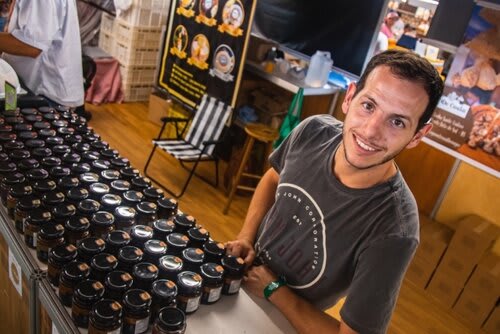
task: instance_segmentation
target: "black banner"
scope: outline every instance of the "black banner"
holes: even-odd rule
[[[194,107],[199,104],[202,96],[206,93],[217,98],[234,107],[242,72],[255,4],[254,0],[178,0],[173,3],[168,20],[169,22],[165,39],[158,82],[159,86],[165,89],[173,96],[190,107]]]

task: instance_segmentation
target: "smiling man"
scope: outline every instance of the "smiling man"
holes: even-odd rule
[[[251,292],[266,298],[277,307],[300,333],[384,333],[388,326],[405,272],[419,242],[418,209],[414,198],[393,159],[402,150],[415,147],[431,129],[430,118],[442,93],[443,83],[436,71],[429,62],[413,53],[398,51],[386,51],[372,58],[359,82],[349,86],[342,107],[346,117],[343,123],[328,115],[313,116],[304,120],[269,158],[272,166],[261,179],[250,205],[244,225],[236,240],[227,243],[229,253],[243,257],[249,267],[244,283]],[[345,296],[340,322],[323,312]]]

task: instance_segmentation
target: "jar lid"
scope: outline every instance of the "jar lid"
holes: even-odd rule
[[[114,214],[117,220],[122,221],[133,221],[135,218],[136,214],[136,210],[133,208],[126,206],[119,206],[114,210]]]
[[[118,150],[109,148],[104,148],[106,149],[101,149],[100,152],[101,156],[102,156],[107,159],[111,159],[117,157],[119,154]]]
[[[100,210],[100,205],[97,201],[90,199],[86,198],[88,199],[81,200],[78,204],[78,210],[85,214],[92,214]]]
[[[227,254],[221,259],[221,263],[227,273],[233,275],[243,275],[244,269],[245,269],[245,265],[244,260],[240,257],[234,256]]]
[[[38,122],[43,120],[43,117],[40,115],[25,115],[24,117],[25,121],[31,123]]]
[[[104,287],[101,282],[92,279],[88,279],[78,283],[75,287],[73,293],[73,298],[77,299],[84,303],[91,303],[96,302],[103,297],[104,293]]]
[[[7,161],[4,161],[0,162],[0,173],[11,173],[16,171],[17,169],[17,167],[15,163],[13,162]]]
[[[142,214],[151,215],[155,214],[157,211],[157,206],[155,203],[149,202],[141,202],[137,204],[136,209],[137,207],[137,212]]]
[[[106,181],[110,182],[114,180],[118,180],[120,176],[120,172],[117,170],[112,169],[109,169],[101,171],[101,176],[104,181]]]
[[[155,265],[149,262],[141,262],[134,265],[132,271],[132,275],[136,280],[138,279],[148,281],[153,281],[157,279],[158,275],[158,267]]]
[[[77,253],[77,249],[73,244],[69,244],[65,243],[67,244],[61,244],[54,247],[49,251],[49,258],[55,259],[57,261],[61,261],[68,262],[73,260],[76,259]]]
[[[65,265],[62,271],[61,276],[66,278],[72,281],[75,281],[83,279],[88,277],[90,273],[90,268],[86,263],[79,261],[74,260]]]
[[[53,147],[52,150],[55,155],[62,156],[67,153],[70,153],[71,151],[70,147],[67,145],[57,145]],[[48,137],[51,138],[55,138],[53,137]]]
[[[143,257],[143,253],[142,250],[137,247],[128,245],[121,248],[118,253],[118,257],[119,261],[124,262],[132,263],[136,263],[141,261]]]
[[[144,225],[134,225],[131,229],[130,236],[135,239],[147,240],[152,238],[153,236],[153,230],[151,227]]]
[[[78,133],[82,134],[82,136],[86,134],[91,134],[93,133],[93,129],[88,126],[84,123],[76,124],[77,123],[73,121],[72,124],[77,126],[75,128]]]
[[[187,232],[187,236],[188,236],[190,240],[194,241],[198,241],[204,243],[209,237],[209,232],[204,228],[192,227],[194,228],[190,228]]]
[[[89,315],[96,322],[100,324],[112,324],[116,323],[117,324],[121,321],[122,315],[122,306],[117,301],[110,299],[102,299],[98,301],[93,305]]]
[[[76,202],[79,201],[86,199],[89,195],[88,190],[84,188],[80,188],[76,187],[75,188],[71,188],[67,193],[67,197],[68,199]]]
[[[133,283],[133,279],[131,275],[127,272],[119,270],[114,270],[107,274],[105,278],[105,284],[106,288],[109,288],[117,290],[126,290],[130,289]]]
[[[9,133],[13,130],[12,126],[11,125],[1,124],[0,127],[0,142],[4,142],[6,141],[13,140],[17,137],[16,136],[14,133],[14,138],[11,138]]]
[[[81,153],[82,159],[87,162],[90,163],[99,159],[100,159],[100,155],[98,152],[94,151],[86,151]]]
[[[20,184],[15,184],[10,187],[9,194],[10,195],[16,198],[29,195],[32,194],[33,188],[26,183],[18,183]]]
[[[99,140],[98,140],[90,143],[90,146],[94,149],[99,151],[101,150],[109,147],[109,143],[105,141]]]
[[[77,174],[87,173],[90,172],[91,168],[91,167],[88,163],[84,163],[80,162],[79,163],[75,163],[71,165],[71,169],[72,173]]]
[[[41,158],[52,155],[52,150],[48,148],[44,147],[39,147],[41,148],[34,148],[32,151],[32,156],[35,157]]]
[[[114,209],[121,205],[122,200],[120,196],[113,194],[104,194],[101,198],[101,205],[104,207],[102,208]]]
[[[56,167],[52,167],[49,171],[50,176],[51,176],[57,179],[62,178],[66,176],[69,176],[71,172],[69,168],[60,166],[54,166]]]
[[[189,271],[184,271],[179,273],[177,277],[177,286],[179,290],[179,294],[183,293],[192,294],[196,294],[201,292],[202,282],[202,278],[199,274]]]
[[[120,173],[125,177],[129,179],[133,178],[139,175],[140,173],[138,169],[131,167],[125,167],[120,170]]]
[[[28,140],[32,140],[37,138],[38,137],[38,133],[35,131],[22,131],[18,133],[18,138],[19,138],[24,141]],[[23,124],[26,128],[27,124]]]
[[[87,184],[97,183],[99,181],[99,177],[98,174],[91,172],[84,172],[86,173],[82,173],[79,178],[82,183]]]
[[[170,331],[173,332],[177,331],[181,331],[185,328],[186,322],[186,317],[184,312],[180,309],[176,307],[165,307],[160,310],[157,320],[157,323],[161,330],[166,332]]]
[[[158,297],[162,299],[165,299],[172,300],[176,297],[177,293],[177,288],[176,284],[172,281],[167,279],[158,279],[152,283],[151,290],[152,293],[154,297]]]
[[[72,144],[66,140],[66,137],[71,136],[75,133],[75,129],[71,127],[58,127],[57,130],[58,133],[64,137],[65,141],[68,144]]]
[[[49,176],[49,174],[47,170],[40,168],[35,168],[26,172],[25,175],[27,178],[33,181],[45,179]]]
[[[18,168],[23,171],[28,171],[34,169],[38,169],[36,168],[40,167],[40,163],[34,158],[29,158],[23,160],[18,163]]]
[[[39,136],[47,138],[50,137],[56,136],[57,134],[57,132],[49,127],[44,127],[40,128],[40,127],[37,128],[36,124],[39,123],[37,124],[44,123],[39,121],[33,124],[33,127],[38,129]]]
[[[86,143],[83,143],[79,142],[72,145],[73,150],[79,153],[82,153],[90,150],[90,144]]]
[[[164,219],[158,219],[153,222],[153,229],[162,232],[167,233],[171,233],[173,232],[175,228],[175,224],[170,220]]]
[[[140,190],[147,188],[151,186],[151,181],[149,178],[140,176],[138,176],[131,179],[131,183],[133,188],[142,189]]]
[[[40,238],[51,239],[55,239],[62,238],[64,234],[64,229],[63,225],[59,224],[55,225],[51,224],[47,224],[42,226],[40,230],[39,235]]]
[[[93,167],[98,170],[102,170],[109,169],[111,165],[111,164],[108,160],[98,159],[99,160],[95,160],[91,163],[92,167]]]
[[[51,123],[54,128],[67,128],[68,124],[69,124],[66,120],[60,119],[54,119]],[[60,115],[54,114],[55,115],[59,116]]]
[[[20,116],[10,116],[8,117],[4,117],[5,122],[9,124],[15,124],[22,123],[24,122],[24,118]]]
[[[82,142],[83,138],[79,135],[73,133],[71,134],[65,135],[64,138],[65,142],[70,145],[77,143],[78,143]]]
[[[191,263],[197,265],[201,265],[202,262],[203,264],[204,256],[204,251],[198,248],[190,247],[185,249],[182,252],[182,256],[185,263]]]
[[[64,144],[64,140],[62,137],[56,136],[49,136],[51,137],[47,137],[46,140],[45,139],[47,145],[53,146],[62,145]],[[69,151],[69,146],[68,149]]]
[[[37,208],[41,206],[41,201],[39,198],[32,195],[28,195],[30,196],[23,197],[18,201],[17,205],[20,209],[25,210],[31,210]]]
[[[99,211],[95,213],[94,213],[92,217],[92,224],[103,227],[108,227],[113,225],[114,221],[114,216],[110,213],[106,211]]]
[[[0,162],[5,162],[10,160],[10,158],[9,158],[7,153],[4,152],[0,152]],[[0,144],[0,151],[2,151],[3,148]]]
[[[119,230],[115,230],[107,234],[106,241],[106,243],[113,246],[118,247],[122,247],[128,245],[130,242],[130,236],[127,232]]]
[[[51,210],[55,218],[67,218],[72,216],[75,215],[76,211],[76,207],[72,204],[65,203],[61,203],[57,205]]]
[[[123,198],[126,200],[130,202],[136,203],[140,203],[143,200],[144,196],[141,192],[132,190],[129,190],[125,192],[124,191]]]
[[[18,172],[14,172],[6,175],[3,179],[3,183],[7,185],[12,185],[25,182],[25,178],[24,174]]]
[[[167,247],[166,243],[160,240],[153,239],[146,241],[144,244],[144,251],[145,253],[158,256],[165,255],[167,251]]]
[[[218,242],[211,240],[209,240],[204,243],[203,248],[204,252],[207,254],[218,256],[223,256],[225,253],[225,247],[223,243]]]
[[[202,277],[205,283],[213,283],[211,284],[223,282],[222,281],[223,279],[224,269],[222,266],[215,263],[207,262],[209,263],[205,263],[200,266],[200,274]]]
[[[67,164],[71,164],[80,162],[81,161],[81,157],[78,153],[70,152],[69,153],[65,153],[62,157],[62,161],[63,161]]]
[[[89,193],[92,195],[90,196],[95,195],[99,197],[99,198],[103,196],[102,195],[109,193],[110,189],[109,186],[103,183],[97,182],[96,182],[89,185]]]
[[[55,204],[63,203],[65,200],[65,194],[59,191],[50,191],[45,193],[42,196],[42,201],[45,205],[52,206],[57,205]]]
[[[32,129],[32,125],[28,123],[17,123],[19,124],[15,124],[13,130],[14,128],[14,131],[18,132],[18,133],[26,131],[31,131]],[[23,120],[24,122],[24,117]]]
[[[152,302],[151,297],[148,292],[141,289],[129,289],[124,295],[123,299],[124,307],[133,311],[137,311],[149,308]]]
[[[81,240],[80,244],[78,247],[78,251],[82,251],[88,254],[96,254],[102,252],[105,248],[105,242],[103,239],[96,237],[88,237],[86,238]]]
[[[113,167],[114,166],[118,168],[122,168],[125,167],[130,166],[130,162],[129,159],[121,157],[119,157],[111,159],[111,163]]]
[[[79,185],[79,179],[76,177],[71,176],[67,175],[69,176],[64,176],[59,179],[58,184],[59,188],[66,190],[80,186]]]
[[[51,212],[44,208],[39,207],[30,211],[29,215],[28,216],[28,220],[32,223],[38,225],[42,223],[51,221],[52,220],[52,216]]]
[[[30,152],[27,150],[21,149],[17,149],[19,150],[14,150],[12,151],[8,154],[10,158],[10,159],[18,161],[20,160],[27,159],[30,157]]]
[[[176,247],[181,248],[187,247],[189,240],[189,239],[186,235],[179,233],[174,232],[167,235],[166,240],[168,246],[172,246]]]
[[[172,255],[168,254],[170,255],[165,255],[160,258],[159,261],[159,267],[161,270],[172,271],[180,272],[181,271],[183,267],[183,263],[182,259],[176,256]]]
[[[113,190],[121,192],[125,192],[129,190],[131,186],[129,182],[125,180],[115,180],[111,182],[111,185],[110,185]]]
[[[177,214],[173,219],[176,226],[182,228],[180,229],[187,230],[195,226],[196,220],[193,216],[184,214]]]
[[[38,111],[43,114],[48,113],[53,113],[55,109],[53,107],[45,106],[40,106],[39,108],[38,106]]]
[[[38,192],[43,193],[55,190],[57,185],[55,181],[51,179],[45,179],[37,181],[33,184],[33,189]]]
[[[25,141],[25,146],[30,149],[45,147],[45,141],[40,139],[29,139]]]
[[[17,149],[23,149],[24,147],[24,143],[20,141],[19,141],[11,140],[13,141],[9,141],[3,144],[3,148],[5,151],[9,151]]]
[[[27,107],[29,108],[22,108],[20,109],[20,113],[24,115],[34,115],[38,113],[38,110],[35,108]]]
[[[88,231],[90,224],[89,220],[85,217],[73,216],[68,219],[68,220],[65,225],[65,229],[69,231],[80,232]]]
[[[91,142],[99,140],[101,138],[100,135],[99,135],[95,133],[85,133],[87,134],[82,134],[83,139],[88,142],[90,143]]]
[[[43,118],[48,121],[52,121],[53,120],[58,119],[61,117],[57,114],[53,113],[45,113],[44,115],[43,113]]]
[[[117,268],[118,262],[115,256],[112,255],[108,253],[100,253],[98,254],[97,254],[92,257],[90,265],[92,269],[96,269],[102,271],[111,271]]]
[[[163,190],[155,187],[148,187],[143,190],[143,193],[148,200],[155,201],[160,199],[164,197],[164,195],[165,195]]]

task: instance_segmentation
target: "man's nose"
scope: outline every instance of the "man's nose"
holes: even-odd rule
[[[384,124],[383,114],[380,112],[373,112],[366,120],[364,126],[364,135],[368,138],[377,138],[381,135]]]

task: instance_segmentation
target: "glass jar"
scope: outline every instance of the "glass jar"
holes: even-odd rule
[[[41,200],[32,195],[21,198],[16,206],[14,217],[15,226],[17,231],[24,234],[24,228],[25,222],[31,212],[37,208],[41,207]]]
[[[105,288],[105,297],[108,298],[121,301],[125,292],[131,288],[133,284],[133,279],[131,275],[127,272],[120,270],[114,270],[106,275],[104,282]]]
[[[25,174],[28,183],[33,184],[38,181],[41,180],[46,179],[50,176],[49,175],[48,171],[42,168],[36,168],[28,170]]]
[[[26,183],[22,183],[16,184],[10,187],[7,197],[7,208],[9,217],[13,219],[14,217],[15,209],[18,202],[21,198],[31,195],[33,191],[32,187]]]
[[[52,214],[44,208],[39,208],[32,210],[25,221],[24,228],[24,236],[25,244],[29,247],[33,249],[37,248],[38,235],[40,231],[41,227],[49,223],[52,219]]]
[[[19,163],[19,161],[30,158],[30,153],[28,150],[22,149],[20,150],[15,150],[11,151],[8,155],[11,161],[16,162],[14,163]]]
[[[150,186],[150,187],[143,189],[142,191],[145,197],[145,200],[150,202],[157,203],[158,200],[162,199],[165,195],[163,190],[155,187]]]
[[[200,267],[203,263],[204,259],[204,253],[201,249],[197,248],[190,247],[185,249],[182,252],[182,257],[184,264],[185,270],[194,272],[199,273],[200,271]]]
[[[130,166],[130,162],[129,159],[121,157],[117,157],[112,159],[111,158],[111,163],[114,168],[119,168],[117,169],[125,168]]]
[[[205,254],[205,261],[220,264],[222,258],[226,252],[226,250],[224,244],[213,240],[208,240],[203,246],[203,250]]]
[[[190,246],[193,247],[202,248],[204,244],[209,238],[209,233],[206,229],[199,227],[193,227],[187,231],[187,235],[190,240]]]
[[[91,235],[97,237],[105,239],[110,232],[114,230],[114,217],[111,213],[104,211],[99,211],[94,213],[91,220],[90,231]]]
[[[151,181],[149,178],[140,176],[136,176],[138,177],[135,177],[130,180],[132,187],[132,189],[137,191],[141,192],[145,189],[149,187],[151,187]]]
[[[176,230],[174,230],[178,233],[186,234],[189,229],[193,227],[195,227],[196,221],[196,220],[193,216],[184,214],[178,214],[174,217],[173,221],[176,226]]]
[[[185,235],[180,233],[175,232],[168,235],[167,236],[165,240],[166,240],[167,245],[168,253],[171,254],[178,256],[182,256],[182,251],[187,248],[189,242],[189,238]]]
[[[88,198],[83,200],[78,203],[77,208],[79,214],[90,219],[92,218],[93,214],[99,211],[100,207],[100,203],[94,200]]]
[[[114,211],[115,221],[115,225],[116,229],[122,230],[130,234],[132,228],[135,224],[135,219],[137,214],[135,209],[130,207],[124,206],[118,206]]]
[[[90,273],[90,277],[103,283],[106,275],[116,269],[118,264],[116,257],[108,253],[103,252],[96,255],[92,257],[90,264],[91,271]]]
[[[106,194],[102,196],[100,201],[102,210],[110,212],[114,212],[114,211],[117,207],[121,205],[122,200],[120,196],[113,194]],[[116,222],[116,216],[115,218],[115,224]]]
[[[189,271],[184,271],[179,274],[177,280],[178,295],[177,296],[177,307],[183,311],[187,314],[193,313],[199,308],[202,291],[202,286],[203,282],[202,278],[199,274]]]
[[[65,195],[61,192],[56,190],[57,191],[51,191],[47,192],[42,195],[42,203],[46,208],[51,209],[60,204],[64,203],[65,199]]]
[[[80,154],[90,150],[91,148],[90,144],[86,143],[79,142],[77,143],[72,144],[72,149],[76,152]]]
[[[184,334],[186,329],[186,320],[185,313],[181,310],[175,307],[166,307],[161,309],[159,313],[157,318],[155,319],[152,331],[152,334]]]
[[[127,167],[120,169],[121,176],[126,180],[130,180],[140,175],[140,173],[138,169],[131,167]]]
[[[56,136],[52,136],[45,139],[46,145],[50,147],[59,146],[63,146],[64,142],[64,140],[62,137]],[[68,146],[67,148],[68,152],[70,149]],[[60,156],[63,154],[58,154],[56,155]],[[65,151],[64,154],[66,152],[66,148],[65,147]]]
[[[25,159],[19,162],[18,161],[17,167],[20,172],[25,173],[29,173],[31,170],[36,169],[40,167],[40,163],[38,161],[36,157],[32,157],[34,158]],[[30,182],[31,180],[30,181],[28,176],[27,178]],[[27,176],[29,175],[24,174]]]
[[[131,186],[129,182],[125,180],[118,179],[118,180],[111,181],[110,188],[111,193],[122,196],[125,192],[129,191]]]
[[[90,263],[92,257],[103,252],[105,248],[105,242],[103,239],[95,237],[89,237],[82,240],[81,241],[77,251],[78,255],[78,259],[86,263]]]
[[[143,252],[144,250],[144,260],[147,262],[153,263],[153,264],[157,265],[159,260],[162,256],[166,255],[167,251],[167,247],[166,243],[160,240],[154,239],[152,239],[145,242],[144,245]]]
[[[102,283],[95,280],[90,279],[81,282],[76,285],[74,289],[72,303],[71,316],[75,324],[79,327],[84,328],[88,328],[89,320],[89,314],[93,304],[100,300],[104,294],[104,287]]]
[[[111,254],[115,256],[118,256],[119,249],[120,249],[125,246],[127,246],[130,242],[130,236],[127,232],[120,230],[114,230],[107,235],[106,240],[106,251]]]
[[[100,201],[103,195],[108,194],[110,190],[109,186],[103,183],[97,182],[89,185],[88,190],[89,188],[89,192],[90,198],[91,198],[97,201]]]
[[[143,257],[143,251],[137,247],[129,245],[120,249],[118,253],[118,269],[128,272],[132,272],[134,266],[142,261]]]
[[[90,271],[89,266],[85,263],[78,261],[72,261],[64,266],[61,272],[59,286],[59,298],[64,306],[71,307],[72,303],[73,292],[76,285],[89,277]]]
[[[120,178],[120,174],[118,170],[110,169],[106,170],[101,171],[101,176],[100,180],[102,183],[109,184],[113,181],[117,180]]]
[[[156,204],[151,202],[141,202],[137,204],[136,208],[137,214],[136,219],[136,223],[140,225],[145,225],[152,226],[153,222],[156,220],[156,216],[157,208]]]
[[[43,263],[47,263],[49,251],[53,248],[64,243],[64,229],[63,225],[59,224],[55,225],[51,224],[46,224],[40,228],[40,231],[37,237],[37,242],[36,249],[37,259]]]
[[[90,145],[92,149],[99,151],[103,149],[105,149],[109,147],[109,143],[105,141],[99,140],[97,141],[91,142]]]
[[[122,306],[117,301],[110,299],[102,299],[93,305],[89,314],[89,321],[88,334],[116,334],[121,332],[122,320]]]
[[[71,216],[65,224],[65,238],[66,242],[79,246],[81,241],[82,240],[87,238],[90,234],[89,230],[90,226],[90,223],[88,219],[89,218],[77,216]]]
[[[70,169],[73,176],[78,177],[82,174],[90,172],[91,168],[89,164],[84,162],[79,162],[81,163],[75,163],[70,166]]]
[[[159,312],[163,307],[172,306],[176,306],[177,287],[173,281],[165,279],[159,279],[154,281],[151,288],[152,301],[151,308],[151,323],[158,317]]]
[[[204,263],[200,268],[200,274],[203,280],[202,292],[201,301],[202,304],[212,304],[216,302],[220,299],[223,284],[223,280],[224,270],[222,266],[214,263]]]
[[[18,184],[24,183],[26,179],[24,175],[24,174],[17,172],[13,171],[15,172],[10,173],[4,177],[2,179],[0,183],[1,200],[3,205],[6,206],[8,193],[10,189],[13,185]]]
[[[76,259],[77,253],[77,248],[72,244],[63,244],[55,247],[50,250],[48,258],[48,263],[47,276],[49,281],[52,285],[58,287],[59,283],[60,274],[63,267],[67,264]]]
[[[49,170],[49,174],[51,178],[58,180],[64,177],[69,176],[70,176],[71,171],[69,168],[60,166],[55,166],[57,167],[53,167]]]
[[[47,139],[45,138],[56,136],[57,134],[56,130],[48,128],[37,128],[40,139],[41,138]],[[33,121],[33,128],[36,128],[35,125],[36,122],[40,122],[39,121],[35,121],[34,123]]]
[[[150,291],[152,283],[157,279],[159,274],[157,266],[151,263],[147,262],[141,262],[133,266],[132,272],[132,276],[134,280],[134,284],[133,287],[137,289],[141,289],[146,291]]]
[[[124,200],[124,204],[128,206],[135,207],[144,199],[144,195],[140,192],[132,190],[127,190],[129,191],[124,192],[122,196]]]
[[[170,220],[164,219],[158,219],[153,222],[153,238],[159,240],[165,240],[167,235],[173,232],[175,228],[175,224]]]
[[[86,172],[79,175],[80,183],[85,187],[89,187],[91,184],[96,183],[98,182],[99,178],[98,174],[91,172]]]
[[[59,190],[65,193],[66,193],[71,189],[79,186],[79,179],[76,177],[68,175],[69,176],[64,176],[58,179],[57,186]],[[69,173],[69,168],[68,171]]]
[[[241,285],[241,283],[244,273],[245,266],[244,261],[241,257],[238,257],[226,254],[222,259],[221,263],[224,269],[224,282],[222,290],[222,293],[226,295],[232,295],[238,293]]]
[[[182,259],[176,256],[172,255],[165,255],[159,259],[159,265],[158,263],[159,273],[159,277],[163,279],[167,279],[176,282],[178,274],[183,271],[183,263]]]
[[[122,333],[131,333],[138,334],[146,332],[149,326],[151,299],[150,293],[140,289],[131,289],[125,293],[123,300],[124,315]]]
[[[118,156],[119,154],[119,152],[115,149],[107,148],[103,148],[105,149],[101,149],[99,153],[100,153],[103,158],[106,159],[110,160]]]
[[[151,227],[142,225],[134,225],[131,229],[130,233],[131,239],[131,245],[133,245],[141,249],[145,248],[144,247],[144,243],[148,240],[152,239],[153,235],[153,230]]]
[[[178,211],[178,204],[177,200],[169,198],[162,198],[157,201],[158,207],[158,212],[157,214],[159,219],[169,219],[174,216],[177,215]]]
[[[66,196],[68,202],[72,204],[76,205],[83,200],[87,199],[89,195],[88,190],[84,188],[76,187],[78,188],[73,188],[67,191]]]
[[[55,156],[50,156],[42,158],[41,162],[41,166],[46,169],[49,170],[53,167],[61,166],[62,162],[60,158]]]
[[[52,212],[55,223],[61,224],[65,225],[69,218],[70,218],[76,214],[76,207],[72,204],[65,203],[61,203],[52,208]]]
[[[29,139],[25,141],[25,147],[31,151],[34,149],[38,148],[42,148],[45,147],[45,141],[41,139]]]
[[[33,193],[40,197],[44,194],[50,191],[54,191],[55,190],[57,185],[55,181],[50,179],[42,179],[44,180],[39,180],[34,183],[33,186]]]
[[[100,156],[98,152],[94,151],[87,151],[82,153],[81,152],[82,161],[88,164],[91,171],[92,169],[93,171],[92,165],[91,167],[92,162],[97,160],[100,159]]]

